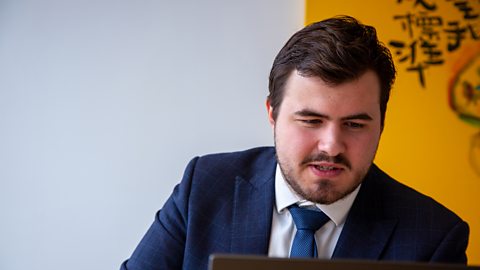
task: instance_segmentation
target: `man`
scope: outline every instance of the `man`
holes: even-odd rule
[[[206,269],[209,255],[213,253],[257,254],[284,257],[302,256],[330,258],[466,263],[466,250],[469,232],[468,225],[453,213],[432,199],[405,186],[386,175],[373,162],[383,128],[390,90],[395,77],[395,70],[389,51],[377,40],[375,28],[361,24],[352,17],[335,17],[308,26],[293,35],[276,57],[271,72],[267,105],[268,117],[274,132],[275,147],[256,148],[240,152],[209,155],[193,159],[188,165],[182,180],[164,206],[157,214],[154,222],[130,258],[122,265],[122,269]],[[303,228],[301,224],[321,215],[323,220],[315,229]]]

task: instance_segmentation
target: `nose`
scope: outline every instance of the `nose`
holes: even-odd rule
[[[341,127],[340,127],[333,124],[326,126],[321,130],[320,129],[318,136],[318,150],[332,157],[340,154],[344,152],[346,148],[344,139],[345,140]]]

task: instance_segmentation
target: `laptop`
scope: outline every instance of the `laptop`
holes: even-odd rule
[[[404,262],[380,261],[358,260],[340,260],[304,259],[277,258],[262,256],[230,255],[220,254],[214,254],[209,257],[209,270],[320,270],[400,270],[480,270],[480,266],[469,266],[454,264],[416,263]]]

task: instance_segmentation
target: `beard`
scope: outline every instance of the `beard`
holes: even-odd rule
[[[278,150],[277,153],[277,160],[284,178],[290,187],[300,196],[309,201],[316,203],[328,205],[342,199],[351,193],[361,184],[371,165],[365,169],[353,174],[353,181],[344,189],[338,189],[337,185],[335,185],[335,180],[329,179],[318,179],[314,188],[301,187],[300,170],[297,174],[289,162],[284,162],[278,155]],[[306,168],[307,163],[324,161],[343,165],[348,171],[352,171],[352,164],[342,155],[332,157],[322,153],[316,153],[318,154],[313,154],[307,157],[299,164],[299,168]]]

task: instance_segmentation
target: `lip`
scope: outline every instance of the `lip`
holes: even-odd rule
[[[326,178],[331,178],[336,177],[343,173],[346,169],[342,166],[339,166],[339,164],[331,163],[312,163],[308,165],[308,166],[310,170],[315,175],[319,177]],[[330,169],[325,170],[318,168],[320,167],[326,167]]]

